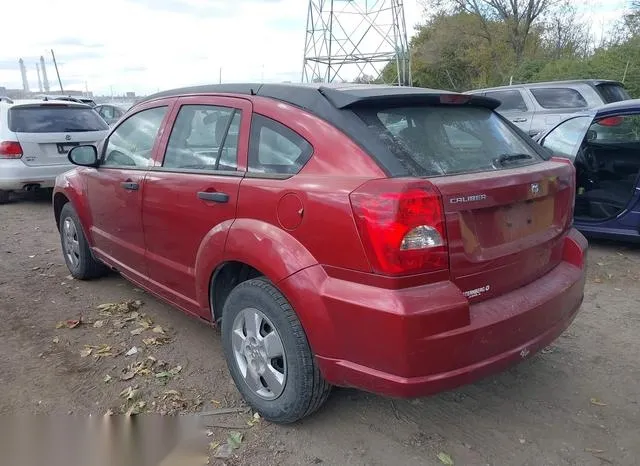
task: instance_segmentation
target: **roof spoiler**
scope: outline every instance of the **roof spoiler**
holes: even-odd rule
[[[451,92],[444,92],[430,89],[413,87],[385,87],[381,89],[377,86],[364,86],[360,85],[352,87],[333,88],[321,85],[318,90],[333,106],[339,109],[343,109],[373,105],[394,106],[421,105],[465,105],[485,107],[493,110],[500,106],[500,100],[487,97]]]

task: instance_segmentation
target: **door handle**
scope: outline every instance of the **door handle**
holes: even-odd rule
[[[523,123],[529,120],[526,118],[516,118],[512,120],[512,122],[517,123]]]
[[[128,182],[123,182],[121,183],[121,187],[126,190],[133,191],[137,191],[139,188],[139,184],[136,182],[126,181]]]
[[[197,196],[200,200],[211,201],[218,203],[227,203],[229,200],[229,195],[225,193],[219,192],[198,192]]]

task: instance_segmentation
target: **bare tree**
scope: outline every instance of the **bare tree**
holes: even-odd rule
[[[475,15],[480,19],[485,37],[491,45],[494,40],[490,26],[491,22],[499,21],[505,23],[508,29],[508,41],[515,55],[516,62],[520,63],[523,59],[529,35],[535,23],[563,0],[422,0],[422,4],[428,12],[434,9],[452,12],[465,12]]]

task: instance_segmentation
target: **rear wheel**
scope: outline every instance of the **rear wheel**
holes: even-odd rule
[[[232,290],[225,304],[222,319],[222,335],[224,351],[229,369],[237,387],[249,405],[267,420],[277,423],[292,423],[315,412],[328,398],[330,386],[321,376],[300,321],[286,299],[270,281],[263,277],[243,282]]]
[[[8,202],[10,198],[10,191],[0,190],[0,204],[3,204]]]
[[[71,274],[74,278],[83,280],[100,277],[107,272],[107,268],[100,262],[94,258],[83,232],[79,219],[75,210],[71,204],[67,203],[63,207],[60,214],[59,227],[64,258],[67,266]]]

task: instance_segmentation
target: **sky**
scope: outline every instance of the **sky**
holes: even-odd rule
[[[22,88],[17,58],[24,58],[31,90],[38,90],[36,63],[41,55],[45,56],[48,77],[54,91],[59,89],[50,50],[54,49],[65,89],[84,90],[85,86],[98,95],[121,94],[129,90],[142,94],[175,87],[218,82],[222,68],[222,82],[264,82],[300,81],[304,51],[308,1],[304,0],[4,0],[2,10],[3,22],[0,32],[0,85],[9,88]],[[596,34],[603,34],[622,13],[627,0],[573,0]],[[423,11],[416,0],[404,0],[405,14],[410,36],[414,26],[424,20]],[[371,42],[370,47],[376,47],[377,43]]]

